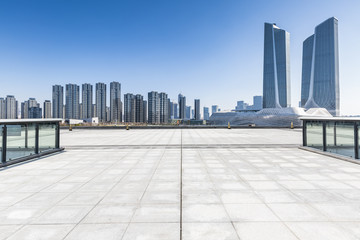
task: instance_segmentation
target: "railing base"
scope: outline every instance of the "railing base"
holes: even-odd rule
[[[345,161],[357,164],[360,164],[360,160],[357,160],[353,158],[338,154],[330,152],[325,152],[319,149],[304,146],[300,146],[299,149],[300,149],[311,152],[320,154],[326,156],[331,157]]]
[[[39,154],[35,154],[23,157],[12,160],[5,163],[0,163],[0,168],[1,168],[16,164],[26,161],[32,160],[38,158],[51,154],[62,151],[66,148],[56,148],[58,149],[54,149],[38,153]]]

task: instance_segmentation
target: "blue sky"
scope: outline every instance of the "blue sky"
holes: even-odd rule
[[[197,0],[124,0],[120,1],[66,0],[1,0],[0,5],[0,96],[11,94],[16,96],[19,101],[35,96],[39,102],[51,98],[51,86],[55,84],[88,83],[119,81],[122,85],[122,93],[139,93],[147,96],[147,92],[154,90],[167,92],[174,101],[180,92],[186,96],[188,104],[193,105],[193,99],[200,98],[202,107],[217,104],[223,109],[233,109],[237,100],[244,100],[251,103],[253,95],[262,95],[263,43],[263,22],[273,22],[290,33],[291,43],[291,80],[292,106],[297,106],[300,99],[302,42],[314,32],[315,26],[333,15],[339,19],[340,83],[341,114],[360,114],[360,106],[357,102],[360,88],[360,78],[357,70],[360,66],[360,39],[359,22],[360,0],[283,1]]]

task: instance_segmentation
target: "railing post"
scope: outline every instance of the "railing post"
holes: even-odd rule
[[[354,146],[355,150],[354,148],[355,152],[354,150],[355,155],[355,159],[359,159],[359,149],[358,134],[358,123],[356,122],[354,122]]]
[[[327,146],[326,139],[326,123],[328,122],[324,121],[322,122],[323,134],[323,151],[327,151],[327,147],[326,144]]]
[[[7,147],[7,126],[5,125],[3,125],[2,132],[2,158],[1,160],[3,164],[6,163],[6,159]]]
[[[35,125],[35,154],[38,154],[39,152],[39,125],[37,122]]]
[[[56,123],[55,138],[55,148],[60,148],[60,126],[59,122]]]
[[[334,146],[337,146],[336,133],[336,120],[334,123]]]
[[[307,146],[307,138],[306,129],[307,131],[306,127],[307,123],[306,125],[307,121],[305,120],[303,120],[303,146]]]
[[[25,124],[25,147],[27,150],[28,146],[28,124]]]

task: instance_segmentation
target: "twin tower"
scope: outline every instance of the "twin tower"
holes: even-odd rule
[[[339,115],[339,65],[338,42],[338,20],[332,17],[322,23],[315,28],[315,33],[306,39],[303,43],[302,76],[301,99],[301,106],[306,109],[313,108],[326,108],[331,114],[335,116]],[[263,108],[281,108],[290,107],[291,98],[290,91],[290,34],[274,24],[265,23],[264,38],[264,58],[263,81]]]

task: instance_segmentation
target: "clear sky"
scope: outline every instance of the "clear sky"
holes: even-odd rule
[[[283,0],[263,1],[223,0],[96,0],[0,0],[0,96],[13,95],[20,101],[33,97],[40,101],[51,98],[51,85],[58,84],[77,83],[75,84],[118,81],[122,83],[122,93],[140,93],[147,97],[147,93],[152,90],[168,92],[170,99],[177,100],[178,93],[185,94],[189,105],[193,105],[193,98],[201,98],[201,107],[217,104],[223,109],[233,109],[238,99],[252,103],[252,95],[262,95],[263,45],[264,22],[273,22],[290,33],[291,45],[291,82],[292,106],[297,106],[300,99],[302,42],[314,32],[315,26],[333,15],[339,19],[340,85],[340,102],[342,114],[360,114],[360,78],[359,74],[360,62],[360,0]]]

